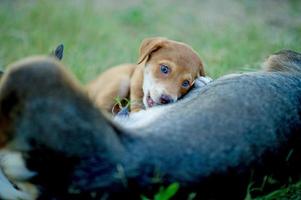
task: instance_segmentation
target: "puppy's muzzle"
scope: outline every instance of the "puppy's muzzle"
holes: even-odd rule
[[[174,101],[171,96],[163,94],[162,94],[159,100],[160,102],[160,104],[168,104],[173,102]]]

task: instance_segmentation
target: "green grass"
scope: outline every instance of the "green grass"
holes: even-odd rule
[[[301,198],[301,181],[298,182],[285,187],[283,187],[268,194],[264,196],[256,197],[258,198],[252,198],[249,196],[246,197],[245,200],[300,200]]]
[[[284,48],[300,50],[301,37],[300,10],[301,4],[297,1],[291,1],[272,3],[263,3],[259,1],[240,1],[230,0],[219,2],[190,0],[186,2],[178,0],[174,1],[170,0],[161,2],[148,0],[140,1],[131,0],[126,2],[120,1],[86,1],[32,0],[28,1],[16,0],[1,0],[0,5],[0,65],[4,66],[20,58],[34,54],[44,54],[49,52],[60,43],[65,43],[65,53],[64,62],[76,75],[84,83],[96,77],[98,73],[111,66],[117,64],[136,61],[139,45],[143,38],[153,36],[163,36],[190,44],[199,54],[205,63],[207,73],[215,78],[228,73],[239,71],[249,71],[258,68],[262,60],[271,53]]]
[[[199,54],[206,66],[206,71],[210,77],[216,78],[222,75],[234,72],[254,71],[260,67],[260,63],[270,54],[281,49],[290,49],[301,51],[301,2],[297,0],[286,1],[234,0],[215,1],[205,0],[201,1],[195,0],[167,0],[163,1],[141,0],[118,1],[80,0],[0,0],[0,67],[5,68],[8,64],[21,58],[35,54],[46,54],[50,52],[61,42],[66,46],[63,61],[73,72],[79,80],[85,83],[94,78],[101,72],[111,66],[122,63],[134,62],[137,60],[139,44],[143,38],[154,36],[161,36],[180,41],[190,44]],[[286,194],[289,187],[278,191]],[[267,197],[262,199],[278,199]],[[301,189],[297,186],[299,194]],[[279,194],[275,192],[271,196]]]
[[[162,187],[160,187],[159,191],[155,194],[153,198],[150,199],[144,196],[142,194],[141,199],[142,200],[151,200],[151,199],[156,200],[168,200],[172,198],[177,192],[180,186],[180,184],[178,183],[174,183],[172,184],[171,184],[167,187],[166,188]]]

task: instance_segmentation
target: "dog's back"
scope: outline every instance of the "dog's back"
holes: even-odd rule
[[[262,72],[241,75],[227,79],[217,80],[191,95],[189,102],[181,101],[174,105],[165,106],[155,112],[145,112],[145,116],[139,116],[144,119],[151,118],[147,123],[138,124],[131,128],[130,139],[128,135],[123,135],[130,151],[129,158],[124,160],[125,173],[132,174],[132,160],[137,160],[139,172],[145,174],[145,170],[157,170],[165,176],[161,178],[167,177],[168,183],[180,182],[183,188],[195,186],[201,197],[214,197],[224,198],[228,196],[243,198],[249,183],[258,181],[255,177],[262,177],[269,174],[278,180],[289,177],[288,173],[300,172],[294,170],[298,164],[292,162],[300,159],[301,125],[301,75],[298,71],[290,72],[283,71],[270,73]],[[149,176],[144,183],[151,184],[153,176]],[[288,159],[289,154],[293,151],[293,157]],[[133,140],[140,141],[133,144]],[[155,117],[150,116],[153,113]]]
[[[253,182],[259,184],[264,176],[269,175],[280,181],[295,173],[296,164],[301,164],[292,162],[299,159],[301,151],[299,147],[301,140],[300,134],[301,128],[301,78],[299,60],[295,57],[286,63],[282,59],[269,65],[269,71],[273,70],[272,74],[264,71],[236,76],[229,78],[222,78],[202,88],[191,91],[188,98],[173,104],[135,114],[141,118],[142,123],[137,123],[128,130],[126,134],[120,136],[129,152],[123,159],[124,174],[129,175],[126,179],[140,181],[140,191],[144,191],[144,185],[153,185],[154,176],[158,173],[164,184],[175,182],[180,182],[182,190],[193,188],[198,191],[199,197],[222,198],[229,196],[233,198],[243,198],[247,190],[248,184]],[[281,65],[284,70],[278,71],[274,67]],[[293,156],[288,160],[289,153],[294,151]],[[290,67],[292,63],[296,64],[294,70]],[[276,58],[272,55],[268,61]],[[83,188],[90,188],[87,183]]]

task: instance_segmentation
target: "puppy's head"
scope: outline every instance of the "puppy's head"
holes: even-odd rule
[[[205,74],[203,64],[197,53],[190,47],[186,44],[158,37],[156,38],[150,38],[143,41],[140,48],[140,56],[137,64],[145,65],[144,73],[143,90],[144,94],[143,98],[143,102],[146,108],[161,104],[166,104],[177,101],[177,99],[186,94],[194,83],[195,79],[199,76],[204,76]]]

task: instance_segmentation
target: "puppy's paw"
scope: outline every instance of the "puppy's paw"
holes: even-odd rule
[[[131,112],[138,112],[142,110],[141,108],[134,108],[136,109],[131,109]]]
[[[142,110],[143,110],[143,105],[142,101],[136,101],[132,100],[131,102],[130,109],[131,112],[138,112]]]
[[[200,88],[198,87],[202,87],[206,85],[212,81],[213,81],[213,79],[207,76],[205,77],[202,76],[198,77],[195,81],[194,85],[196,86],[194,87]]]

